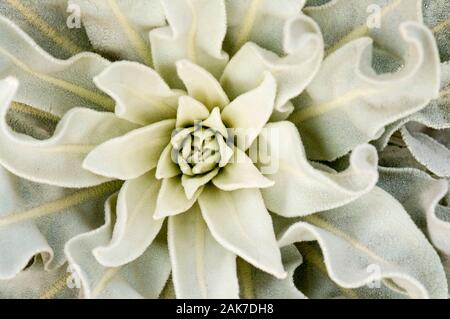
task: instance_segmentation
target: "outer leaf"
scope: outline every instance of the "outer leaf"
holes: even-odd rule
[[[416,169],[400,168],[380,168],[380,181],[379,186],[391,194],[403,205],[418,227],[422,229],[424,233],[427,233],[433,245],[445,254],[450,255],[450,208],[439,204],[440,200],[448,194],[448,182],[445,180],[436,180],[421,171]]]
[[[15,174],[32,181],[65,187],[85,187],[99,184],[108,180],[81,168],[83,161],[88,153],[97,145],[116,136],[122,135],[135,127],[131,123],[118,119],[113,114],[80,108],[75,108],[68,112],[57,126],[53,136],[46,140],[40,141],[25,135],[14,132],[7,124],[5,118],[10,103],[18,87],[17,80],[9,78],[0,82],[0,129],[1,133],[0,142],[0,163]]]
[[[120,183],[115,182],[103,184],[92,188],[73,190],[53,187],[20,179],[1,168],[0,173],[1,186],[0,207],[0,279],[11,279],[22,270],[35,255],[41,255],[46,270],[54,269],[62,265],[65,261],[63,250],[65,243],[74,236],[92,229],[98,226],[100,222],[98,212],[102,210],[97,206],[99,201],[102,202],[103,198],[120,187]]]
[[[450,177],[450,138],[448,132],[450,128],[450,105],[449,101],[450,79],[450,63],[441,64],[441,90],[438,98],[434,100],[424,109],[388,126],[382,137],[375,143],[379,149],[383,149],[387,144],[394,132],[400,128],[404,142],[416,160],[436,175],[444,177]],[[442,136],[440,139],[434,138],[433,135]]]
[[[0,297],[4,299],[71,299],[76,298],[78,291],[76,284],[76,280],[71,273],[69,268],[65,265],[53,271],[45,271],[41,260],[35,260],[31,265],[17,275],[14,279],[8,280],[0,280]]]
[[[437,40],[441,57],[441,61],[450,61],[450,44],[448,40],[448,35],[450,32],[450,3],[445,0],[423,0],[423,5],[424,21],[432,30]]]
[[[75,237],[67,243],[65,251],[70,264],[72,268],[78,275],[81,282],[82,290],[82,296],[86,298],[157,298],[164,287],[170,274],[170,261],[166,244],[163,234],[156,239],[143,255],[134,261],[122,267],[110,268],[105,268],[98,263],[92,254],[92,250],[100,246],[104,246],[111,240],[112,226],[114,222],[114,216],[113,212],[116,204],[116,199],[112,197],[106,202],[105,213],[105,224],[99,228],[90,232]]]
[[[235,191],[226,192],[219,190],[213,186],[205,187],[205,189],[198,200],[203,216],[213,237],[223,246],[227,249],[238,255],[256,267],[281,279],[286,277],[281,260],[281,255],[279,249],[276,244],[271,218],[265,207],[261,196],[259,190],[255,189],[243,189]]]
[[[421,25],[413,22],[406,22],[400,28],[403,39],[409,46],[405,67],[401,70],[392,74],[377,75],[370,64],[372,45],[371,39],[363,38],[350,42],[325,60],[320,71],[308,88],[290,118],[298,127],[310,159],[333,160],[346,154],[357,145],[375,139],[380,136],[385,126],[422,109],[438,94],[439,60],[436,46],[431,32]]]
[[[333,0],[322,6],[305,8],[304,12],[313,18],[319,25],[323,33],[328,55],[342,47],[347,43],[357,38],[365,36],[371,37],[378,46],[399,56],[403,55],[404,44],[398,41],[399,34],[397,31],[402,23],[406,21],[413,21],[422,22],[422,0]],[[374,25],[374,18],[379,19],[380,25]],[[330,23],[330,21],[334,21],[338,16],[340,23]]]
[[[375,188],[372,192],[343,207],[315,215],[307,217],[305,222],[299,222],[289,227],[279,240],[280,245],[284,246],[296,242],[317,240],[323,252],[328,272],[333,280],[341,286],[347,288],[361,287],[374,280],[374,274],[371,270],[376,269],[375,278],[387,280],[390,287],[406,293],[413,298],[448,298],[448,289],[444,272],[438,256],[421,232],[416,227],[403,208],[394,198],[379,188]]]
[[[228,29],[225,41],[225,46],[229,53],[236,53],[246,42],[253,42],[262,47],[279,54],[283,53],[283,41],[284,32],[287,22],[298,15],[304,5],[305,0],[280,0],[275,3],[270,0],[245,0],[239,1],[225,0],[227,11],[227,20]]]
[[[337,173],[332,170],[313,165],[307,160],[298,131],[293,124],[285,121],[276,123],[268,124],[260,136],[258,143],[262,145],[267,145],[267,152],[271,163],[263,163],[275,170],[265,175],[275,182],[275,186],[261,190],[266,206],[270,211],[286,217],[302,216],[325,210],[342,206],[354,200],[371,191],[378,179],[377,166],[377,154],[375,148],[368,145],[356,146],[350,158],[350,166],[343,172]]]
[[[322,255],[320,245],[310,242],[308,243],[304,242],[296,245],[303,258],[303,262],[297,270],[295,276],[295,281],[296,285],[308,298],[317,299],[404,299],[408,297],[387,287],[388,281],[380,281],[374,277],[371,282],[366,285],[359,288],[347,288],[340,286],[331,279],[328,273],[327,268]],[[368,269],[368,274],[374,274],[376,268],[372,267]]]
[[[0,28],[2,32],[0,39],[0,78],[11,76],[17,77],[22,85],[15,100],[59,116],[63,115],[73,107],[84,106],[113,110],[113,102],[95,87],[92,78],[103,70],[110,63],[97,55],[88,53],[81,53],[67,60],[58,60],[49,55],[34,43],[32,39],[15,25],[5,18],[0,16]]]
[[[295,246],[291,245],[281,249],[283,264],[289,274],[286,278],[281,280],[258,270],[253,271],[253,278],[255,294],[255,297],[259,299],[306,299],[305,295],[297,289],[294,283],[294,273],[297,268],[302,262],[302,257]]]
[[[222,44],[226,31],[226,16],[224,0],[172,0],[170,1],[161,1],[169,26],[153,30],[150,34],[150,38],[153,50],[152,53],[155,68],[171,86],[181,88],[182,84],[180,80],[177,76],[175,62],[179,60],[186,59],[201,66],[218,78],[222,72],[225,65],[228,61],[228,55],[222,51]]]
[[[138,178],[126,181],[119,192],[117,206],[117,219],[115,224],[111,242],[108,245],[94,249],[93,254],[101,264],[107,267],[114,267],[121,266],[134,260],[141,256],[151,244],[160,231],[164,220],[154,220],[153,213],[155,209],[157,196],[160,186],[160,182],[154,178],[154,171],[152,171]]]
[[[149,37],[149,32],[153,29],[165,25],[164,14],[158,0],[108,0],[102,1],[80,0],[70,0],[70,3],[78,5],[82,14],[82,19],[90,40],[95,49],[107,55],[115,57],[119,59],[135,61],[151,65],[152,61]]]
[[[14,22],[24,31],[34,39],[38,45],[55,57],[63,59],[84,51],[89,51],[92,49],[83,27],[77,25],[78,12],[77,8],[68,7],[67,0],[42,0],[38,2],[31,0],[5,0],[0,3],[0,14]]]
[[[173,280],[177,298],[238,298],[239,292],[239,288],[236,273],[236,256],[222,247],[214,238],[210,233],[203,220],[199,209],[197,204],[184,214],[169,217],[168,234],[168,241],[173,270]]]

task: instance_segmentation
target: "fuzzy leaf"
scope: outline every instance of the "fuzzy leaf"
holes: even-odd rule
[[[262,1],[228,1],[229,6],[233,7],[235,11],[229,13],[229,19],[239,23],[239,25],[229,27],[229,40],[235,37],[233,32],[239,30],[238,37],[245,36],[245,31],[241,31],[243,20],[237,18],[246,12],[241,7],[250,5],[261,8],[254,13],[255,24],[253,28],[254,32],[250,38],[254,42],[245,43],[240,50],[234,55],[225,69],[220,81],[231,100],[257,87],[263,79],[266,71],[272,73],[277,83],[277,95],[275,101],[275,111],[272,116],[272,120],[284,119],[293,111],[293,107],[289,100],[299,95],[310,82],[318,70],[323,56],[323,42],[320,30],[315,21],[292,8],[299,6],[299,1],[282,1],[283,6],[277,2],[275,6],[271,1],[264,0]],[[250,28],[247,24],[244,28]]]
[[[5,0],[0,3],[0,14],[14,22],[34,40],[41,47],[52,55],[58,58],[65,59],[73,55],[86,51],[91,51],[92,49],[84,29],[78,22],[78,8],[68,6],[67,0],[41,0],[37,2],[33,0]]]
[[[5,18],[0,16],[0,28],[2,32],[0,39],[0,78],[11,76],[17,77],[21,84],[21,88],[14,100],[51,113],[58,116],[62,116],[73,107],[83,106],[106,110],[113,110],[113,101],[95,87],[92,78],[108,66],[109,62],[97,55],[89,53],[81,53],[66,60],[58,60],[51,56],[40,48],[30,37],[11,22]]]
[[[414,298],[448,298],[448,290],[445,274],[437,254],[421,232],[415,225],[399,202],[387,193],[379,188],[375,188],[372,192],[347,205],[340,208],[306,217],[305,221],[299,222],[287,228],[286,232],[280,237],[279,244],[283,246],[296,242],[317,240],[323,252],[328,272],[331,278],[342,287],[349,288],[361,287],[371,282],[375,279],[382,279],[395,289],[403,292]]]
[[[120,188],[120,183],[112,182],[89,188],[73,190],[38,184],[18,178],[1,167],[0,174],[1,187],[0,206],[0,263],[0,279],[11,279],[22,270],[35,255],[40,255],[43,261],[46,270],[58,268],[66,261],[63,252],[65,243],[74,236],[91,230],[100,224],[98,212],[102,210],[98,205],[106,196]]]
[[[450,177],[450,129],[450,104],[449,100],[450,94],[450,63],[441,64],[441,87],[439,97],[431,102],[426,108],[388,126],[385,133],[374,143],[380,150],[385,147],[395,131],[401,129],[403,140],[415,159],[422,165],[435,174],[442,177]]]
[[[117,214],[111,241],[105,246],[99,247],[93,250],[93,254],[101,264],[107,267],[114,267],[121,266],[134,260],[141,256],[151,244],[161,230],[163,220],[154,220],[153,213],[155,209],[157,195],[161,184],[154,178],[154,170],[140,177],[126,181],[123,185],[119,193],[117,202],[116,213]]]
[[[108,0],[102,1],[80,0],[70,0],[68,2],[79,6],[82,16],[82,21],[93,47],[97,50],[109,56],[123,60],[137,61],[152,66],[152,61],[149,33],[152,29],[165,25],[165,20],[162,8],[159,0]]]
[[[66,264],[52,271],[45,271],[41,259],[37,259],[32,262],[32,264],[12,279],[8,280],[0,280],[0,298],[5,299],[72,299],[76,298],[78,294],[78,290],[76,286],[76,279],[70,271],[70,269]]]
[[[37,140],[25,135],[14,132],[7,124],[5,118],[11,101],[18,87],[18,82],[14,79],[9,78],[0,82],[0,163],[9,170],[19,176],[36,182],[65,187],[87,187],[102,183],[108,180],[83,169],[82,164],[87,154],[99,144],[114,137],[119,136],[131,130],[134,126],[128,122],[116,118],[113,114],[81,108],[74,108],[69,111],[58,124],[52,137],[45,140]]]
[[[225,65],[228,61],[228,55],[222,51],[222,44],[226,31],[226,16],[224,0],[172,0],[170,1],[161,1],[169,27],[162,27],[151,31],[150,36],[152,47],[153,60],[155,68],[169,84],[171,87],[182,88],[182,84],[176,73],[176,61],[186,59],[204,68],[217,78],[219,77],[222,72]]]
[[[224,248],[214,239],[203,220],[201,213],[197,205],[195,205],[190,210],[183,214],[170,217],[168,227],[168,241],[173,270],[173,281],[177,298],[238,298],[239,290],[236,272],[236,256],[232,253]]]
[[[113,225],[115,221],[114,207],[116,206],[116,196],[112,196],[106,203],[105,208],[105,221],[104,225],[97,229],[75,237],[68,242],[65,250],[69,263],[81,282],[82,292],[82,296],[86,298],[127,298],[158,298],[165,285],[170,274],[170,261],[166,242],[164,237],[165,233],[164,231],[157,237],[149,248],[138,258],[132,262],[121,267],[109,268],[105,268],[97,262],[92,253],[95,248],[106,245],[110,242]]]
[[[271,218],[265,207],[259,190],[255,189],[242,189],[228,192],[224,192],[219,190],[213,186],[209,186],[203,191],[198,200],[203,216],[213,237],[224,247],[228,250],[238,255],[256,267],[281,279],[285,278],[286,274],[281,263],[281,255],[275,241]]]
[[[448,194],[448,182],[445,180],[436,180],[420,170],[404,168],[380,168],[380,179],[379,186],[384,189],[396,198],[404,207],[419,228],[430,237],[432,244],[445,254],[450,255],[450,208],[438,203]]]
[[[377,166],[377,154],[374,148],[368,145],[356,146],[350,158],[350,166],[343,172],[337,173],[329,169],[325,170],[314,166],[307,160],[298,131],[291,123],[285,121],[268,124],[259,137],[259,145],[267,145],[267,152],[270,157],[270,163],[263,164],[274,169],[265,175],[275,182],[274,186],[261,190],[266,206],[269,210],[282,216],[289,217],[302,216],[344,205],[371,191],[378,179]]]
[[[405,53],[405,65],[401,70],[391,74],[378,75],[371,66],[372,41],[368,38],[363,38],[350,42],[326,58],[319,72],[296,105],[297,109],[290,118],[297,126],[302,136],[309,159],[333,160],[346,154],[358,144],[366,143],[379,137],[385,126],[422,109],[438,94],[439,84],[439,58],[435,42],[430,31],[420,24],[412,22],[406,22],[400,26],[402,41],[394,40],[408,45],[408,49]]]

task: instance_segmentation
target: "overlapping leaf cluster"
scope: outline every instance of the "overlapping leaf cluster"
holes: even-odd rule
[[[445,0],[42,0],[3,0],[0,9],[0,296],[10,298],[220,298],[448,298],[448,279],[450,275],[450,38],[450,4]],[[170,132],[180,129],[185,143],[205,145],[205,152],[213,151],[220,164],[197,167],[171,162],[171,153],[181,145]],[[252,129],[243,135],[244,146],[225,142],[233,129]],[[256,142],[266,146],[270,159],[263,161],[248,154]],[[182,145],[178,161],[192,159],[191,144]],[[81,28],[69,28],[68,19],[76,19],[81,12]],[[195,129],[198,120],[212,130],[213,134]],[[245,161],[232,163],[231,154],[241,154]],[[368,18],[378,18],[379,26],[367,25]],[[264,171],[265,165],[276,169]]]

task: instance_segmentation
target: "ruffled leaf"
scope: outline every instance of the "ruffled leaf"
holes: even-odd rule
[[[430,31],[420,24],[412,22],[406,22],[399,27],[404,41],[394,40],[409,45],[408,49],[405,53],[405,67],[392,74],[377,75],[371,66],[372,41],[368,38],[362,38],[349,43],[326,58],[318,74],[298,102],[296,110],[289,119],[296,124],[304,141],[309,159],[333,160],[346,154],[358,144],[366,143],[379,137],[385,126],[422,109],[438,94],[439,68],[439,57],[434,39]]]
[[[108,67],[100,74],[94,78],[95,84],[103,91],[113,98],[116,102],[115,113],[118,117],[138,124],[145,125],[151,124],[162,120],[175,118],[177,110],[178,98],[183,92],[171,90],[161,77],[154,70],[137,63],[126,61],[120,61],[112,64]]]
[[[403,55],[404,44],[398,41],[399,33],[399,26],[406,21],[411,21],[422,22],[422,0],[334,0],[321,6],[309,7],[304,9],[304,12],[313,18],[319,25],[324,37],[327,54],[331,54],[344,46],[351,41],[361,37],[367,36],[373,39],[376,45],[384,50],[388,50],[392,54]],[[334,21],[338,17],[340,23],[330,23],[330,21]]]
[[[114,208],[116,205],[116,195],[107,201],[105,207],[105,221],[104,225],[97,229],[75,237],[68,242],[65,251],[71,267],[78,276],[81,283],[82,292],[82,296],[86,298],[157,298],[163,289],[171,272],[170,261],[167,246],[164,236],[164,232],[154,240],[151,246],[138,258],[132,262],[121,267],[105,268],[97,262],[92,253],[95,248],[107,245],[110,242],[113,225],[115,221]]]
[[[66,261],[63,252],[65,243],[74,236],[91,230],[100,224],[98,212],[102,210],[97,205],[108,195],[120,188],[120,183],[111,182],[90,188],[74,190],[54,187],[42,184],[37,184],[26,180],[20,179],[1,168],[0,173],[1,186],[0,207],[0,260],[0,279],[7,279],[12,278],[22,270],[35,255],[40,255],[43,261],[46,270],[58,268]]]
[[[403,140],[413,156],[419,163],[435,174],[442,177],[450,177],[450,136],[449,132],[450,126],[450,104],[449,100],[450,94],[450,63],[441,64],[441,87],[439,97],[431,102],[426,108],[388,126],[384,134],[374,143],[379,149],[383,149],[388,143],[395,131],[400,129]]]
[[[434,34],[437,40],[441,57],[441,61],[450,61],[450,44],[448,39],[448,35],[450,32],[450,2],[443,0],[423,0],[423,6],[424,22],[430,27]]]
[[[69,2],[73,4],[78,5],[82,14],[82,21],[93,47],[97,50],[107,55],[118,59],[135,61],[143,63],[148,65],[152,65],[152,60],[149,36],[149,32],[153,29],[165,25],[165,20],[162,8],[159,0],[109,0],[101,1],[79,0],[70,0]]]
[[[266,40],[283,40],[283,52],[277,52],[280,50],[268,51],[271,47],[264,46],[265,41],[256,41],[260,46],[251,42],[244,45],[233,57],[225,69],[221,79],[221,83],[231,100],[257,87],[263,79],[265,72],[270,72],[275,78],[277,85],[277,95],[275,101],[275,108],[272,120],[285,119],[293,110],[293,105],[289,100],[299,95],[311,81],[319,69],[323,56],[323,42],[319,27],[312,19],[295,11],[286,12],[285,15],[293,17],[284,23],[280,23],[283,15],[272,15],[268,12],[259,15],[258,28],[255,29],[255,36],[268,37],[264,32],[266,27],[273,27],[267,21],[267,15],[277,20],[278,28],[270,29],[271,37]],[[230,5],[239,7],[243,4],[251,1],[229,1]],[[273,7],[272,1],[259,1],[260,6]],[[283,1],[295,6],[297,1]],[[272,36],[278,32],[282,33],[278,39]],[[279,5],[277,1],[276,5],[277,9]],[[287,5],[285,9],[291,9]]]
[[[450,255],[450,208],[440,204],[441,199],[448,194],[448,182],[445,180],[436,180],[420,170],[404,168],[380,168],[380,179],[379,186],[395,197],[404,207],[419,228],[430,237],[432,244],[445,254]]]
[[[264,168],[272,170],[265,175],[275,182],[275,186],[261,190],[267,208],[271,211],[285,217],[305,216],[316,212],[334,208],[347,204],[372,190],[378,180],[377,165],[377,154],[375,148],[368,145],[360,145],[355,148],[350,158],[350,165],[345,171],[338,173],[320,166],[316,167],[307,160],[298,131],[291,123],[285,121],[281,122],[268,124],[259,137],[258,144],[267,146],[267,152],[270,162],[264,164]]]
[[[113,101],[95,87],[92,78],[108,66],[109,62],[97,55],[89,53],[81,53],[66,60],[59,60],[54,58],[37,46],[31,38],[6,18],[0,16],[0,28],[2,32],[0,39],[0,78],[11,76],[17,77],[22,85],[15,99],[17,101],[51,113],[58,116],[62,116],[69,110],[74,107],[84,106],[109,110],[113,110]]]
[[[152,55],[155,68],[169,84],[172,87],[182,88],[182,84],[176,73],[176,61],[186,59],[201,66],[207,70],[218,79],[225,65],[228,61],[228,55],[222,51],[222,44],[226,31],[226,18],[225,5],[223,0],[171,0],[173,1],[161,1],[169,27],[164,27],[151,31],[150,36],[152,47]]]
[[[291,245],[281,249],[282,259],[283,264],[288,274],[288,276],[284,279],[278,279],[261,271],[257,270],[253,271],[254,293],[256,298],[261,299],[306,299],[305,295],[294,285],[294,273],[302,262],[302,257],[295,246]]]
[[[37,2],[33,0],[7,0],[0,3],[0,14],[9,19],[19,26],[25,32],[32,37],[34,41],[46,51],[58,58],[64,59],[84,51],[91,51],[92,49],[84,29],[79,23],[78,8],[68,6],[67,0],[42,0]]]
[[[390,287],[395,290],[406,294],[413,298],[448,298],[448,290],[445,274],[437,254],[421,232],[415,225],[398,201],[383,190],[375,188],[372,192],[343,207],[329,211],[306,217],[304,221],[290,225],[280,238],[279,243],[283,246],[296,242],[317,240],[323,252],[327,270],[333,281],[345,288],[354,288],[361,287],[376,280],[382,280]]]
[[[228,30],[224,45],[229,53],[236,53],[246,42],[253,42],[266,49],[281,54],[284,48],[283,43],[284,35],[284,31],[288,22],[299,14],[305,2],[304,0],[279,0],[276,3],[270,0],[246,0],[240,1],[226,0],[227,20]]]
[[[6,115],[11,101],[18,87],[17,81],[10,78],[0,82],[0,106],[0,129],[1,133],[0,142],[0,163],[14,174],[36,182],[65,187],[86,187],[99,184],[109,180],[83,169],[82,164],[87,154],[98,145],[114,137],[119,136],[135,128],[131,123],[116,118],[113,114],[80,108],[75,108],[69,111],[58,124],[52,137],[45,140],[37,140],[25,135],[14,132],[6,122]]]

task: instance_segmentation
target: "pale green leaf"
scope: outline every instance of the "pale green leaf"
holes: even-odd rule
[[[42,0],[38,1],[32,0],[5,0],[0,3],[0,15],[9,19],[19,26],[25,32],[32,37],[34,41],[46,51],[58,58],[64,59],[84,51],[91,51],[92,49],[78,15],[78,8],[73,8],[69,6],[67,0]]]
[[[269,119],[273,111],[276,91],[276,83],[273,76],[269,73],[265,73],[264,79],[257,88],[250,91],[239,96],[230,103],[221,113],[222,120],[226,127],[232,129],[236,137],[237,147],[245,151],[253,142]]]
[[[84,27],[94,48],[99,51],[107,55],[118,59],[134,61],[152,65],[152,60],[149,33],[152,29],[165,25],[165,17],[159,0],[78,0],[69,0],[69,3],[79,6]]]
[[[39,109],[47,111],[60,117],[73,107],[83,106],[113,111],[113,101],[95,87],[92,78],[109,65],[108,61],[97,55],[89,53],[81,53],[66,60],[60,60],[51,56],[39,47],[30,37],[11,22],[5,18],[0,16],[0,28],[2,32],[0,39],[0,78],[11,76],[17,77],[21,83],[21,87],[16,97],[16,101],[24,103]]]
[[[288,276],[284,279],[278,279],[268,274],[256,269],[253,271],[254,293],[256,298],[261,299],[306,299],[305,295],[294,285],[294,273],[302,262],[302,256],[294,245],[290,245],[282,248],[281,251],[283,264],[288,274]]]
[[[11,101],[18,87],[17,81],[10,78],[0,82],[0,163],[14,174],[36,182],[65,187],[85,187],[99,184],[108,180],[83,169],[82,164],[87,154],[98,145],[114,137],[119,136],[135,128],[131,123],[118,119],[112,113],[100,112],[84,108],[74,108],[69,111],[58,124],[52,137],[45,140],[37,140],[29,136],[14,132],[7,124],[5,118]]]
[[[161,1],[169,26],[156,29],[150,32],[150,38],[152,46],[152,55],[155,68],[169,84],[172,87],[182,88],[182,84],[180,80],[177,76],[176,67],[176,61],[186,59],[204,68],[217,78],[220,76],[226,63],[228,62],[228,55],[222,51],[222,44],[226,31],[226,16],[224,0],[174,0],[170,1]]]
[[[213,108],[218,107],[222,109],[230,103],[228,98],[216,78],[207,71],[199,66],[194,64],[188,60],[181,60],[176,63],[177,71],[178,75],[182,81],[187,90],[189,95],[202,103],[211,111]]]
[[[286,121],[268,124],[259,137],[259,145],[266,145],[270,163],[265,163],[263,168],[272,170],[265,173],[267,177],[275,182],[275,186],[261,190],[266,206],[270,211],[286,217],[302,216],[344,205],[371,191],[378,180],[377,165],[377,154],[374,147],[367,145],[361,145],[356,147],[351,154],[349,167],[342,172],[338,173],[325,167],[314,165],[308,161],[298,132],[294,125]]]
[[[0,174],[1,185],[0,200],[0,256],[0,279],[7,279],[12,278],[22,270],[35,255],[41,255],[46,270],[54,269],[62,265],[66,261],[63,252],[65,243],[74,236],[91,230],[99,225],[100,221],[98,212],[102,209],[97,205],[102,203],[105,197],[120,188],[120,183],[112,182],[89,188],[74,190],[34,183],[14,176],[1,167]]]
[[[222,191],[212,186],[207,186],[199,197],[198,201],[204,218],[213,237],[224,247],[247,261],[256,267],[277,277],[282,279],[286,277],[281,260],[281,254],[276,242],[271,218],[265,206],[261,195],[258,189],[244,189],[227,192]]]
[[[151,244],[161,229],[164,220],[154,220],[153,213],[155,209],[157,195],[160,187],[160,182],[154,178],[154,170],[150,172],[137,178],[126,181],[123,185],[118,196],[116,211],[117,216],[111,241],[105,246],[99,247],[93,250],[93,254],[101,264],[107,267],[117,267],[133,261],[142,255]]]
[[[297,125],[304,142],[308,158],[319,160],[333,160],[346,154],[357,145],[376,139],[382,134],[385,126],[422,109],[434,98],[438,96],[439,82],[439,58],[435,42],[431,32],[422,25],[414,22],[406,22],[399,27],[403,38],[394,40],[409,46],[405,54],[405,66],[400,70],[391,74],[377,74],[371,66],[372,40],[368,38],[363,38],[350,42],[326,58],[319,72],[302,97],[297,101],[296,110],[289,119]]]
[[[450,45],[449,41],[450,25],[450,3],[446,0],[423,0],[423,7],[424,21],[432,30],[437,40],[439,48],[441,59],[442,62],[450,60]]]
[[[180,214],[186,212],[196,201],[203,189],[203,187],[198,188],[191,198],[188,198],[186,194],[185,188],[182,183],[182,178],[178,176],[173,177],[162,180],[161,188],[158,195],[155,212],[154,213],[154,219],[160,219],[169,216]]]
[[[445,180],[440,180],[434,179],[425,173],[417,169],[401,168],[380,168],[380,177],[379,186],[395,197],[404,207],[419,228],[428,236],[435,247],[445,254],[450,255],[450,208],[439,203],[448,193],[448,182]]]
[[[32,264],[12,279],[8,280],[0,280],[0,298],[5,299],[73,299],[77,297],[79,291],[76,286],[76,279],[71,272],[69,267],[65,264],[57,269],[50,271],[45,271],[41,259],[37,259],[32,262]]]
[[[116,205],[116,196],[111,198],[106,202],[105,211],[105,224],[99,228],[90,232],[76,236],[68,242],[65,251],[71,268],[76,273],[81,284],[83,298],[99,298],[103,299],[120,298],[158,298],[166,283],[171,271],[170,261],[166,241],[164,237],[166,232],[162,231],[149,248],[138,258],[132,262],[121,267],[105,268],[97,262],[92,253],[95,248],[106,245],[110,242],[111,238],[112,230],[115,220],[114,209]]]
[[[172,264],[172,273],[176,296],[180,298],[238,298],[239,290],[238,282],[236,272],[236,256],[232,253],[221,246],[214,238],[208,230],[197,205],[196,205],[184,214],[169,217],[168,230],[168,238],[169,248]]]
[[[295,242],[312,241],[318,241],[324,255],[327,270],[332,280],[342,287],[347,288],[358,288],[377,280],[383,280],[390,288],[407,294],[413,298],[447,298],[448,290],[445,274],[438,255],[422,233],[416,226],[399,202],[380,188],[375,188],[372,192],[345,206],[332,210],[306,217],[304,221],[293,224],[281,235],[279,242],[282,247]]]
[[[111,139],[95,148],[88,154],[83,163],[83,167],[88,170],[99,175],[120,179],[130,179],[138,177],[156,167],[160,155],[170,141],[171,133],[175,126],[175,120],[165,120],[153,124],[136,129],[122,136]]]
[[[265,71],[273,74],[277,84],[277,95],[275,101],[275,112],[272,116],[272,120],[285,119],[293,110],[293,105],[289,100],[299,95],[311,81],[319,69],[323,56],[323,42],[319,26],[310,18],[293,10],[288,6],[297,6],[296,1],[283,1],[283,3],[290,2],[285,8],[277,3],[273,4],[271,0],[252,1],[272,9],[272,13],[268,12],[257,14],[259,22],[255,32],[255,36],[262,36],[266,41],[247,42],[233,57],[225,69],[220,81],[231,100],[232,99],[257,87],[263,79]],[[273,47],[264,45],[267,41],[271,42],[276,41],[282,42],[283,47],[282,51],[273,48],[274,52],[267,50]],[[251,1],[229,1],[231,6],[239,7],[243,4]],[[271,25],[270,18],[276,19],[277,27]],[[282,23],[283,16],[293,17]],[[270,31],[271,37],[265,34],[266,28]],[[272,35],[281,33],[278,38]],[[229,19],[234,19],[232,12]],[[278,11],[287,10],[282,14]],[[238,14],[243,14],[242,9]]]

